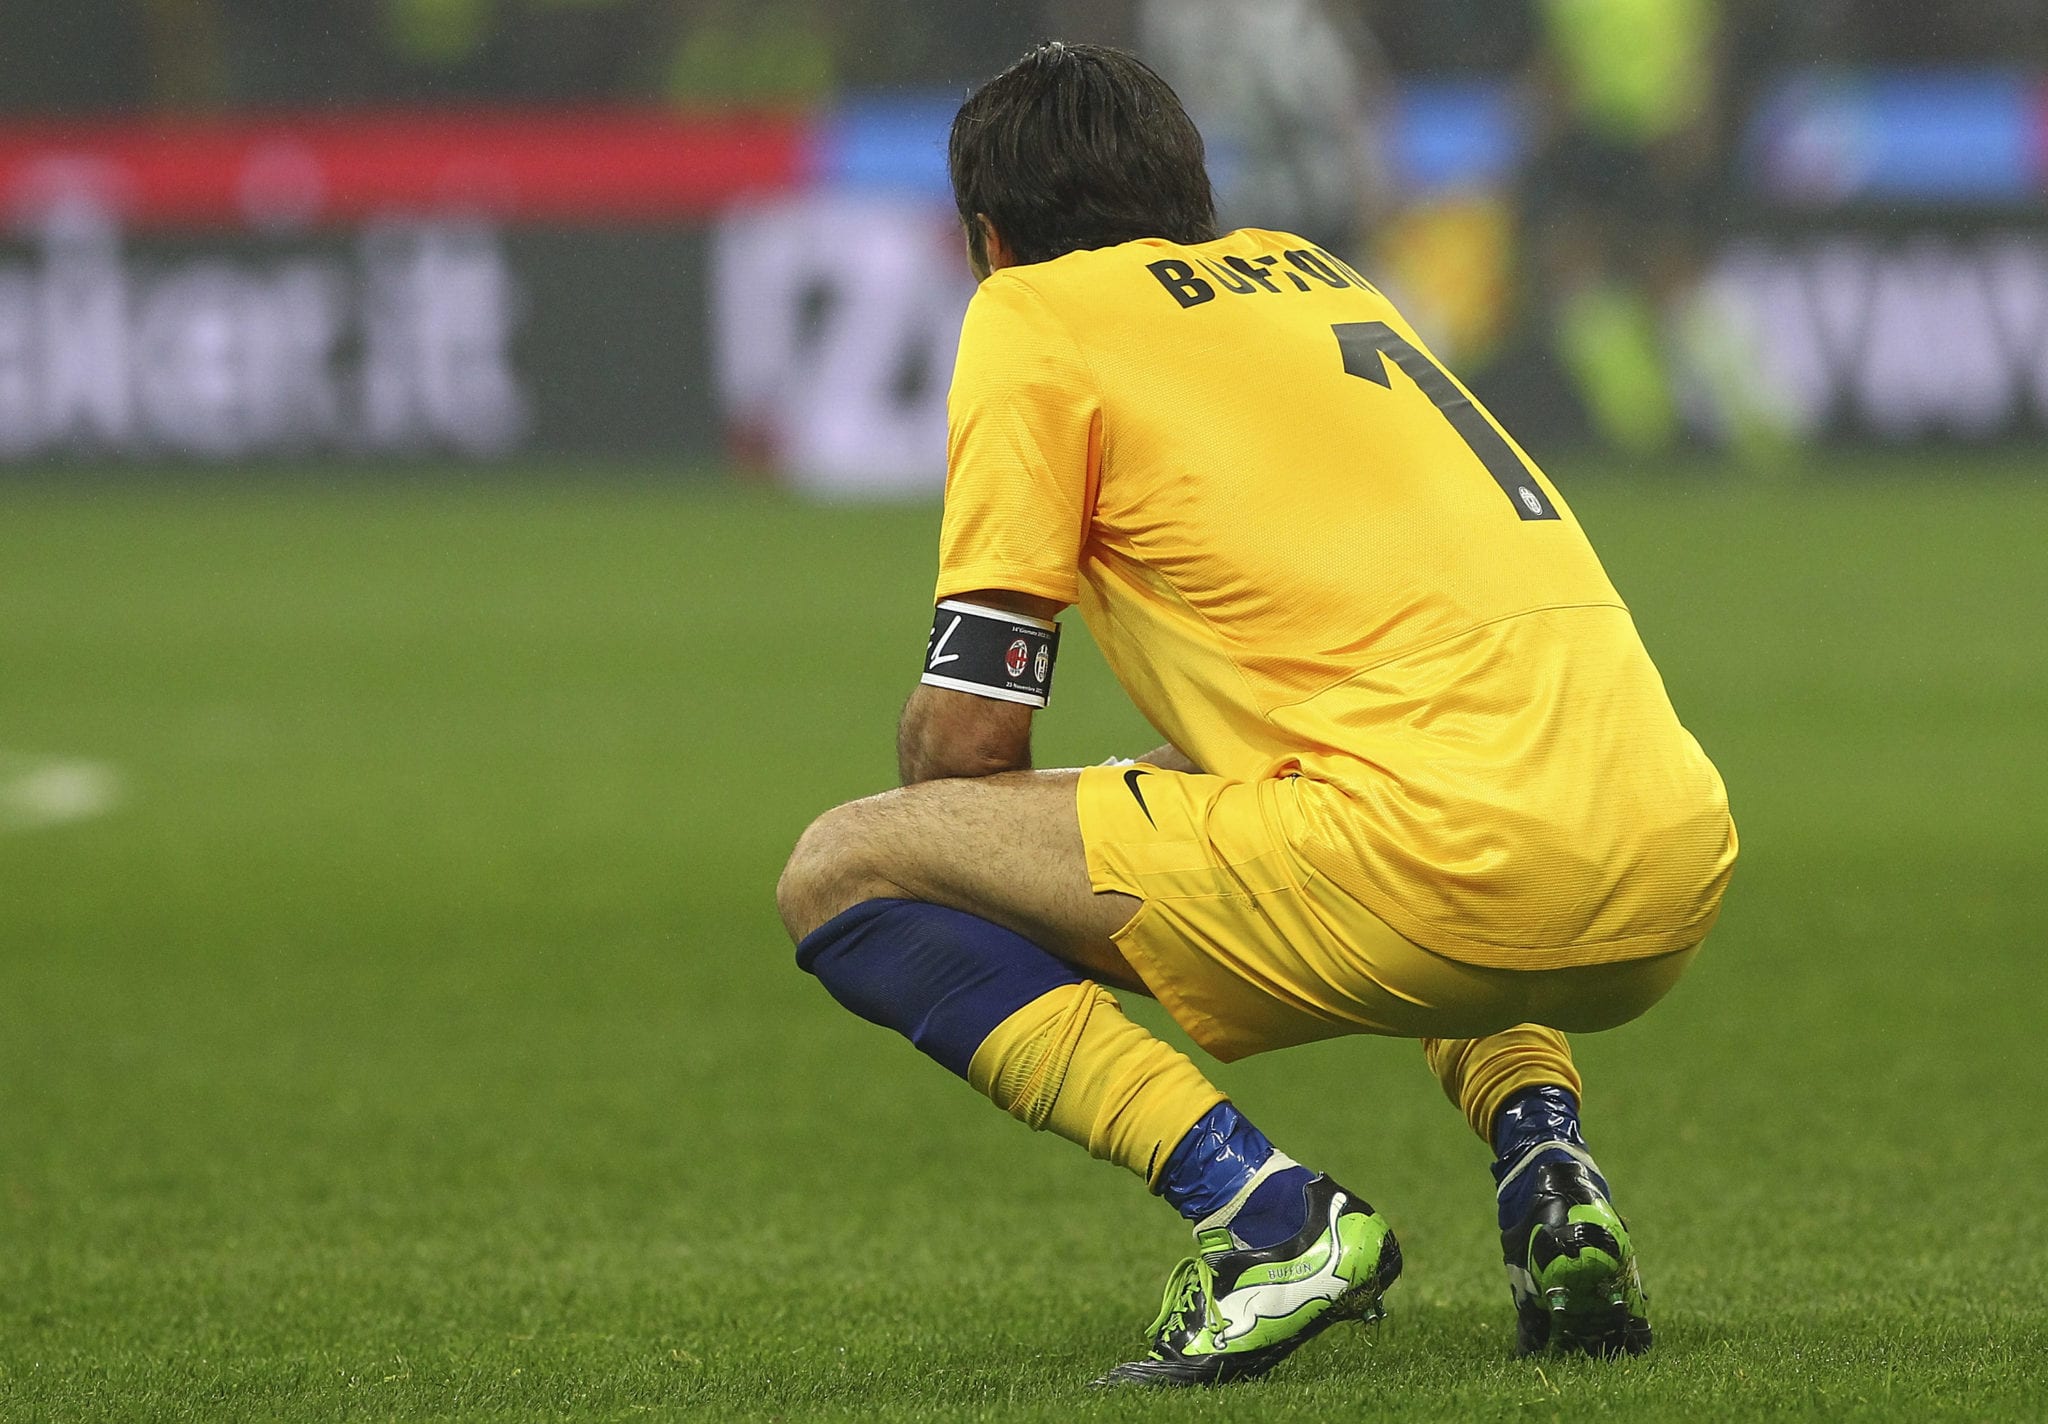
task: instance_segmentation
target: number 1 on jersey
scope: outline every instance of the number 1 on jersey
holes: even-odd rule
[[[1562,517],[1526,463],[1458,385],[1434,361],[1383,321],[1334,324],[1347,373],[1391,390],[1387,360],[1399,367],[1440,411],[1502,489],[1522,520],[1555,520]]]

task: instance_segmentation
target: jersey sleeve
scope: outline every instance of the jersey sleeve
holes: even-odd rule
[[[1078,598],[1078,566],[1091,515],[1100,460],[1100,403],[1093,377],[1071,333],[1043,299],[1021,281],[998,274],[983,283],[966,315],[949,402],[948,466],[936,598],[982,589],[1002,589],[1072,603]]]

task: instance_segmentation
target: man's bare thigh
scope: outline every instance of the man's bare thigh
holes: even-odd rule
[[[1093,892],[1076,806],[1077,770],[1011,772],[987,777],[937,780],[886,792],[843,806],[821,818],[805,839],[823,838],[817,853],[842,856],[857,874],[839,898],[870,892],[949,906],[1004,925],[1105,982],[1142,990],[1142,985],[1110,940],[1131,919],[1142,902],[1128,894]]]

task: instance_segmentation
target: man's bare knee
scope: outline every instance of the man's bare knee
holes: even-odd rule
[[[872,838],[859,802],[832,809],[816,819],[800,837],[777,884],[776,897],[781,916],[792,940],[798,942],[841,912],[867,900],[901,893],[887,880],[874,860]]]

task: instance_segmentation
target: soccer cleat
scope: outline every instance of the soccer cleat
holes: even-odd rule
[[[1502,1233],[1504,1257],[1517,1316],[1517,1350],[1520,1355],[1581,1353],[1604,1357],[1642,1354],[1652,1346],[1653,1336],[1647,1317],[1647,1302],[1628,1229],[1597,1178],[1589,1156],[1573,1145],[1554,1142],[1534,1146],[1503,1182],[1502,1191],[1522,1169],[1535,1173],[1531,1205],[1519,1223]],[[1538,1154],[1555,1157],[1561,1149],[1571,1160],[1530,1165]]]
[[[1401,1252],[1393,1232],[1370,1205],[1320,1174],[1306,1185],[1307,1222],[1296,1236],[1266,1249],[1243,1249],[1224,1225],[1197,1233],[1198,1254],[1181,1262],[1170,1277],[1159,1316],[1149,1328],[1150,1346],[1145,1358],[1117,1366],[1093,1384],[1212,1385],[1262,1376],[1330,1325],[1346,1320],[1373,1322],[1384,1316],[1382,1297],[1401,1272]]]

